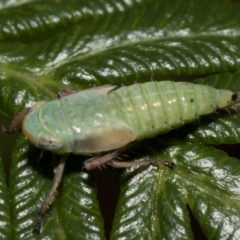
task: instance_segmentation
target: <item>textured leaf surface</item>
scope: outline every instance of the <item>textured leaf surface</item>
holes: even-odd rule
[[[2,159],[0,159],[0,238],[3,239],[10,239],[11,235],[11,231],[10,214],[10,209],[9,198],[7,190],[6,178],[4,170],[4,165],[3,167]]]
[[[195,81],[221,88],[239,90],[240,38],[240,5],[236,2],[211,0],[182,1],[154,0],[94,0],[84,1],[70,0],[50,1],[0,0],[0,110],[14,116],[25,106],[32,106],[35,101],[55,99],[58,91],[63,88],[83,89],[94,86],[108,84],[117,85],[154,80],[165,80],[190,81],[204,76],[203,80]],[[190,239],[194,236],[189,221],[188,206],[205,235],[210,239],[239,239],[239,178],[237,172],[239,165],[237,161],[216,150],[208,148],[204,144],[239,143],[239,134],[240,124],[238,112],[231,111],[231,115],[227,112],[222,111],[185,126],[167,135],[163,135],[155,141],[145,141],[146,146],[139,149],[130,159],[156,159],[160,157],[176,163],[176,170],[159,169],[155,167],[130,169],[125,171],[117,171],[122,187],[122,191],[112,232],[112,239],[135,239],[153,237],[160,239]],[[11,162],[10,173],[1,174],[2,197],[3,209],[0,215],[0,220],[5,227],[0,229],[0,233],[8,239],[10,232],[13,239],[104,239],[103,223],[97,201],[94,173],[87,173],[82,170],[82,157],[70,156],[59,192],[45,217],[41,235],[35,236],[31,233],[40,205],[50,186],[57,160],[49,153],[44,153],[42,159],[40,151],[30,146],[27,140],[21,135],[11,156],[10,137],[1,136],[1,153],[6,163]],[[162,143],[170,143],[163,150]],[[5,189],[8,181],[9,188]],[[137,235],[142,231],[143,235]]]
[[[145,143],[145,158],[152,160],[160,160],[152,157],[150,153],[154,150],[159,152],[159,156],[166,161],[170,161],[176,164],[174,170],[170,169],[153,167],[133,169],[125,171],[120,178],[122,189],[116,213],[114,225],[112,232],[112,239],[161,239],[160,235],[166,239],[192,239],[193,236],[190,225],[190,215],[188,207],[200,225],[207,239],[239,239],[240,235],[240,214],[239,216],[240,206],[239,202],[240,194],[240,180],[239,175],[240,165],[237,159],[230,158],[224,153],[210,147],[206,147],[199,145],[177,145],[170,147],[162,148],[162,143],[156,140]],[[143,146],[140,147],[144,153]]]

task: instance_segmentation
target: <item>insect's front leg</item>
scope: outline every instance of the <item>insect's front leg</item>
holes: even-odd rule
[[[39,234],[41,229],[42,221],[43,218],[45,213],[47,210],[49,205],[52,201],[54,197],[55,192],[56,192],[58,187],[61,182],[63,173],[65,166],[66,160],[68,156],[69,155],[62,155],[59,163],[56,169],[54,177],[52,186],[45,199],[38,214],[37,220],[33,230],[33,233],[35,233]]]

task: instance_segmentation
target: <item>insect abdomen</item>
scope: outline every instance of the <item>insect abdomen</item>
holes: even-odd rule
[[[131,127],[136,135],[136,140],[152,137],[169,131],[174,128],[180,127],[185,123],[194,121],[200,116],[214,112],[218,108],[226,107],[230,105],[233,92],[226,90],[217,90],[210,86],[200,85],[183,82],[178,83],[169,81],[163,81],[161,82],[149,82],[141,84],[135,84],[128,87],[122,87],[110,93],[109,98],[110,103],[115,110],[117,115]]]

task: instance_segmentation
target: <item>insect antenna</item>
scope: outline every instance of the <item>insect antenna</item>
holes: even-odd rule
[[[9,115],[4,112],[0,110],[1,113],[6,116],[10,118],[11,118]]]
[[[1,132],[4,133],[6,133],[8,129],[8,128],[5,127],[4,124],[0,123]],[[7,117],[11,118],[9,115],[4,112],[0,110],[1,113]]]
[[[13,120],[8,128],[5,127],[1,124],[2,131],[5,133],[12,134],[21,123],[24,118],[28,113],[30,109],[31,108],[24,108]]]

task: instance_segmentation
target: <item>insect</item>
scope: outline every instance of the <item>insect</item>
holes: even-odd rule
[[[32,143],[37,147],[61,155],[61,158],[55,174],[52,187],[44,201],[38,216],[36,224],[33,231],[39,233],[41,228],[42,219],[53,196],[61,181],[66,160],[69,153],[93,156],[83,164],[88,171],[106,163],[116,167],[124,167],[140,165],[148,165],[153,163],[149,161],[137,162],[119,162],[114,160],[130,143],[165,133],[186,123],[191,122],[199,118],[199,116],[212,113],[219,109],[233,106],[240,101],[240,92],[232,92],[228,90],[218,90],[212,87],[203,85],[199,85],[183,82],[173,82],[169,81],[155,82],[154,81],[141,84],[135,84],[128,87],[124,86],[114,90],[115,87],[109,85],[93,88],[78,92],[66,90],[59,92],[59,99],[48,102],[37,102],[33,107],[24,109],[13,121],[10,127],[4,131],[9,133],[13,132],[17,125],[22,121],[22,131]],[[173,168],[173,164],[169,163],[163,163],[171,168]]]

